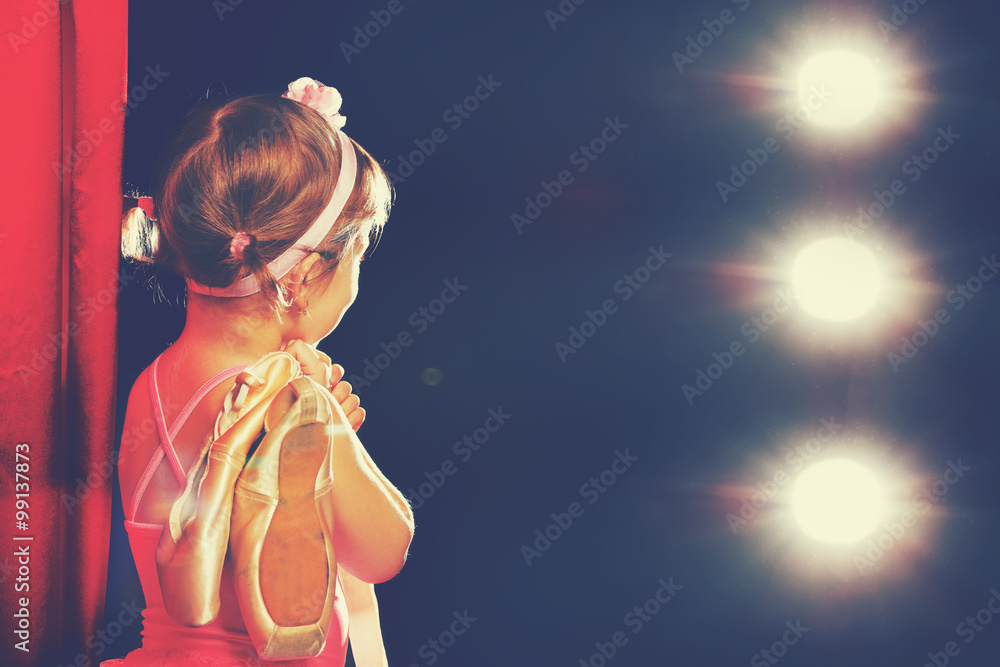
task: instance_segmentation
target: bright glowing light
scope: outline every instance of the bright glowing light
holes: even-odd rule
[[[792,270],[792,286],[804,311],[820,318],[835,321],[847,321],[855,319],[869,311],[879,299],[882,291],[882,279],[875,257],[867,248],[852,240],[840,236],[814,242],[801,251],[794,263]]]
[[[792,504],[795,517],[804,532],[816,540],[836,544],[846,544],[857,542],[875,529],[884,512],[884,495],[876,478],[870,471],[854,461],[846,459],[834,459],[820,462],[806,469],[798,478],[793,489]]]
[[[812,112],[810,120],[820,125],[830,127],[843,127],[856,125],[865,119],[875,110],[882,98],[882,86],[881,79],[871,61],[860,55],[845,51],[830,51],[813,57],[804,64],[799,76],[799,95],[803,108],[809,108]]]

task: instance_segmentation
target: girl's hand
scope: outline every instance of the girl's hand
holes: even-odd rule
[[[332,387],[331,377],[333,373],[330,357],[313,347],[300,340],[295,339],[283,344],[280,349],[293,355],[300,364],[303,374],[323,386],[328,388]]]
[[[341,380],[346,372],[344,368],[338,364],[332,364],[331,369],[331,393],[341,406],[353,430],[357,431],[363,423],[366,417],[366,410],[360,407],[360,399],[357,395],[352,393],[351,383]]]
[[[346,371],[340,364],[332,364],[330,357],[324,353],[297,339],[282,345],[281,349],[292,354],[301,365],[303,374],[309,377],[322,386],[327,387],[340,405],[352,428],[357,431],[365,420],[366,412],[360,405],[360,400],[358,396],[352,393],[352,386],[347,381],[341,381]]]

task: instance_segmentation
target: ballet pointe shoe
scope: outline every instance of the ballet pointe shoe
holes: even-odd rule
[[[276,396],[266,417],[265,428],[267,434],[242,471],[236,483],[230,537],[230,551],[235,579],[236,597],[249,635],[261,660],[286,660],[317,656],[323,651],[331,623],[336,595],[337,565],[333,542],[334,519],[328,496],[333,488],[332,449],[334,433],[347,426],[336,423],[328,392],[310,379],[302,376],[289,384]]]
[[[213,438],[209,439],[189,471],[185,487],[173,505],[156,551],[156,564],[161,591],[167,613],[178,624],[194,627],[210,624],[217,617],[220,608],[219,588],[228,541],[234,486],[249,449],[261,431],[270,402],[288,381],[300,373],[301,367],[291,354],[276,352],[264,356],[238,375],[216,420]]]

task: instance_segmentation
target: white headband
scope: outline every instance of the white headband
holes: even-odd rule
[[[293,267],[323,242],[342,212],[353,190],[356,178],[356,161],[355,152],[350,139],[341,131],[335,129],[340,141],[342,159],[340,173],[330,202],[320,215],[298,241],[266,266],[277,281],[283,278]],[[241,297],[260,292],[260,286],[255,276],[250,275],[226,287],[213,287],[200,284],[189,278],[185,278],[190,292],[218,297]]]

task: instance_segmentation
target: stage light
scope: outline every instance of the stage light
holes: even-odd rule
[[[814,316],[831,321],[847,321],[856,319],[869,311],[877,303],[882,292],[882,280],[880,271],[874,256],[866,247],[855,241],[842,237],[833,237],[814,242],[801,251],[793,265],[791,277],[793,288],[803,310]]]
[[[808,60],[800,71],[798,85],[800,103],[812,110],[810,120],[818,125],[834,128],[842,128],[856,125],[867,118],[881,102],[883,84],[875,67],[868,58],[852,52],[837,50],[817,55]]]
[[[858,541],[873,531],[884,513],[884,495],[877,479],[868,469],[849,459],[834,459],[819,462],[803,471],[797,479],[792,494],[792,507],[795,518],[804,532],[813,539],[834,544],[848,544]]]

